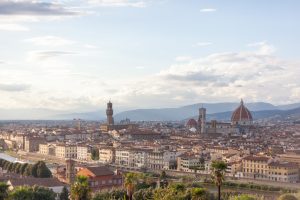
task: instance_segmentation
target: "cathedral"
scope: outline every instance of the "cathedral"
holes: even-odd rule
[[[198,122],[194,119],[189,119],[186,125],[189,128],[195,128],[202,134],[212,134],[216,133],[223,134],[231,134],[229,133],[237,134],[248,133],[253,128],[252,123],[253,125],[253,120],[251,112],[250,112],[244,104],[243,100],[241,100],[240,104],[233,112],[231,118],[231,122],[219,122],[215,120],[212,120],[209,122],[206,121],[206,110],[205,108],[201,108],[199,109],[199,113]]]

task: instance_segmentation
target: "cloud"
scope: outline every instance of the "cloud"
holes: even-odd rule
[[[193,59],[189,56],[179,56],[175,58],[175,61],[179,62],[183,62]]]
[[[0,83],[0,89],[1,91],[14,92],[19,92],[27,90],[30,88],[30,85],[24,84],[6,84]]]
[[[19,24],[5,23],[7,24],[0,24],[0,30],[5,31],[29,31],[29,28]]]
[[[145,66],[136,66],[135,68],[139,70],[145,69]]]
[[[76,42],[67,39],[55,36],[40,36],[42,37],[38,37],[30,38],[23,41],[31,43],[35,45],[46,46],[64,46],[73,44]]]
[[[89,49],[97,49],[98,47],[94,45],[90,44],[84,44],[83,47]]]
[[[214,8],[204,8],[199,11],[201,12],[215,12],[218,10]]]
[[[147,4],[146,1],[138,0],[89,0],[88,2],[93,5],[107,7],[131,7],[142,8],[146,7]]]
[[[204,46],[209,46],[213,44],[210,42],[199,42],[195,44],[195,46],[199,46],[203,47]]]
[[[21,1],[2,0],[0,3],[0,15],[28,15],[33,16],[31,15],[40,16],[67,16],[78,15],[79,13],[67,8],[63,7],[62,4],[46,2],[33,1],[29,1],[19,0]]]
[[[299,63],[294,61],[283,60],[273,55],[271,50],[265,51],[266,47],[273,46],[265,42],[255,46],[254,51],[246,52],[229,52],[212,54],[205,57],[195,58],[171,65],[170,67],[153,76],[144,79],[129,86],[128,89],[122,89],[123,94],[119,93],[118,99],[122,99],[127,102],[134,101],[139,104],[158,106],[165,103],[165,105],[184,105],[189,103],[208,102],[234,101],[240,98],[245,98],[247,102],[256,101],[265,101],[279,104],[295,102],[295,98],[299,100],[300,82],[297,75],[300,74]],[[160,99],[159,103],[155,104],[155,99]]]
[[[68,55],[72,55],[76,53],[75,52],[63,51],[32,51],[34,52],[29,52],[29,59],[27,60],[43,60],[52,58],[60,56]]]
[[[149,107],[171,107],[202,102],[215,102],[234,101],[238,102],[240,98],[245,98],[245,102],[264,101],[277,104],[295,103],[300,97],[300,81],[298,77],[300,73],[299,62],[280,58],[269,51],[268,54],[261,53],[261,44],[252,46],[251,50],[238,52],[222,52],[199,57],[195,57],[174,63],[158,73],[147,76],[143,75],[131,77],[119,76],[113,80],[111,76],[77,69],[77,64],[62,63],[66,65],[63,65],[55,59],[42,63],[38,62],[29,63],[36,67],[26,70],[18,71],[11,69],[1,69],[0,77],[2,81],[22,80],[34,86],[28,93],[6,93],[0,100],[0,105],[10,107],[34,107],[38,106],[53,109],[94,109],[105,106],[105,102],[111,98],[115,105],[134,108]],[[49,51],[36,52],[38,59],[51,58],[66,55],[73,55],[73,52]],[[265,42],[262,46],[274,46]],[[54,69],[47,66],[55,66]]]
[[[266,41],[262,41],[262,42],[251,43],[247,45],[250,47],[255,47],[257,48],[258,46],[259,50],[258,53],[266,55],[269,55],[275,52],[276,50],[276,48],[272,45],[268,44]]]

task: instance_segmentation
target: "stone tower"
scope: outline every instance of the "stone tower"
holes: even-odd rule
[[[205,128],[206,124],[206,108],[203,108],[203,107],[199,109],[199,116],[198,121],[200,129],[200,133],[202,134],[206,133],[206,126]]]
[[[112,109],[113,104],[109,101],[107,104],[106,114],[107,116],[107,123],[108,125],[112,125],[114,124],[113,113],[113,107]]]
[[[75,179],[76,175],[75,168],[75,161],[71,159],[67,159],[66,162],[66,179],[67,183],[72,184]]]

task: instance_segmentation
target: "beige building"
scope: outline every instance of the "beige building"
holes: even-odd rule
[[[271,162],[269,165],[269,179],[272,181],[287,182],[291,183],[295,183],[299,181],[299,168],[297,164],[296,163],[284,162]]]
[[[55,155],[59,158],[65,159],[66,158],[77,158],[77,147],[76,145],[66,144],[57,144],[56,147],[55,151]]]
[[[191,155],[186,153],[177,157],[177,169],[178,171],[193,172],[196,170],[200,170],[201,166],[200,158],[199,157],[195,157],[195,155]],[[204,167],[204,162],[203,164],[203,169]]]
[[[111,148],[108,147],[104,148],[100,148],[99,151],[99,161],[102,163],[114,163],[115,161],[115,152],[114,148]]]
[[[39,153],[45,155],[50,155],[55,156],[56,154],[55,155],[56,144],[48,143],[43,143],[45,144],[40,144],[39,147]]]
[[[295,183],[299,181],[299,167],[297,163],[287,162],[278,161],[268,157],[260,156],[247,156],[242,160],[243,166],[243,176],[246,178],[274,181],[283,182]]]
[[[262,179],[266,179],[267,180],[269,176],[268,172],[268,168],[269,168],[268,164],[271,160],[271,158],[263,156],[257,156],[249,155],[251,156],[247,156],[242,160],[243,172],[243,176],[246,178]]]
[[[24,150],[28,152],[32,152],[39,151],[39,146],[40,144],[45,142],[45,139],[44,138],[36,137],[26,137],[25,139],[25,143],[24,147],[25,146]]]
[[[91,160],[91,147],[87,145],[77,145],[77,159],[80,160],[84,161]]]

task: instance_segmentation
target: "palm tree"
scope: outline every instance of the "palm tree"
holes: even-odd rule
[[[136,173],[128,172],[130,173],[126,173],[124,177],[124,186],[125,186],[127,191],[127,195],[129,199],[130,200],[132,200],[132,196],[134,192],[135,186],[138,182],[139,177],[138,176]]]
[[[85,176],[80,176],[82,175],[78,176],[77,175],[75,182],[72,184],[71,189],[71,199],[74,200],[89,200],[91,196],[91,190],[88,183],[88,178]]]
[[[216,160],[217,161],[213,161],[211,165],[212,170],[211,171],[212,180],[214,181],[218,188],[218,200],[221,200],[221,186],[224,180],[225,172],[226,168],[227,170],[227,165],[224,161]]]

